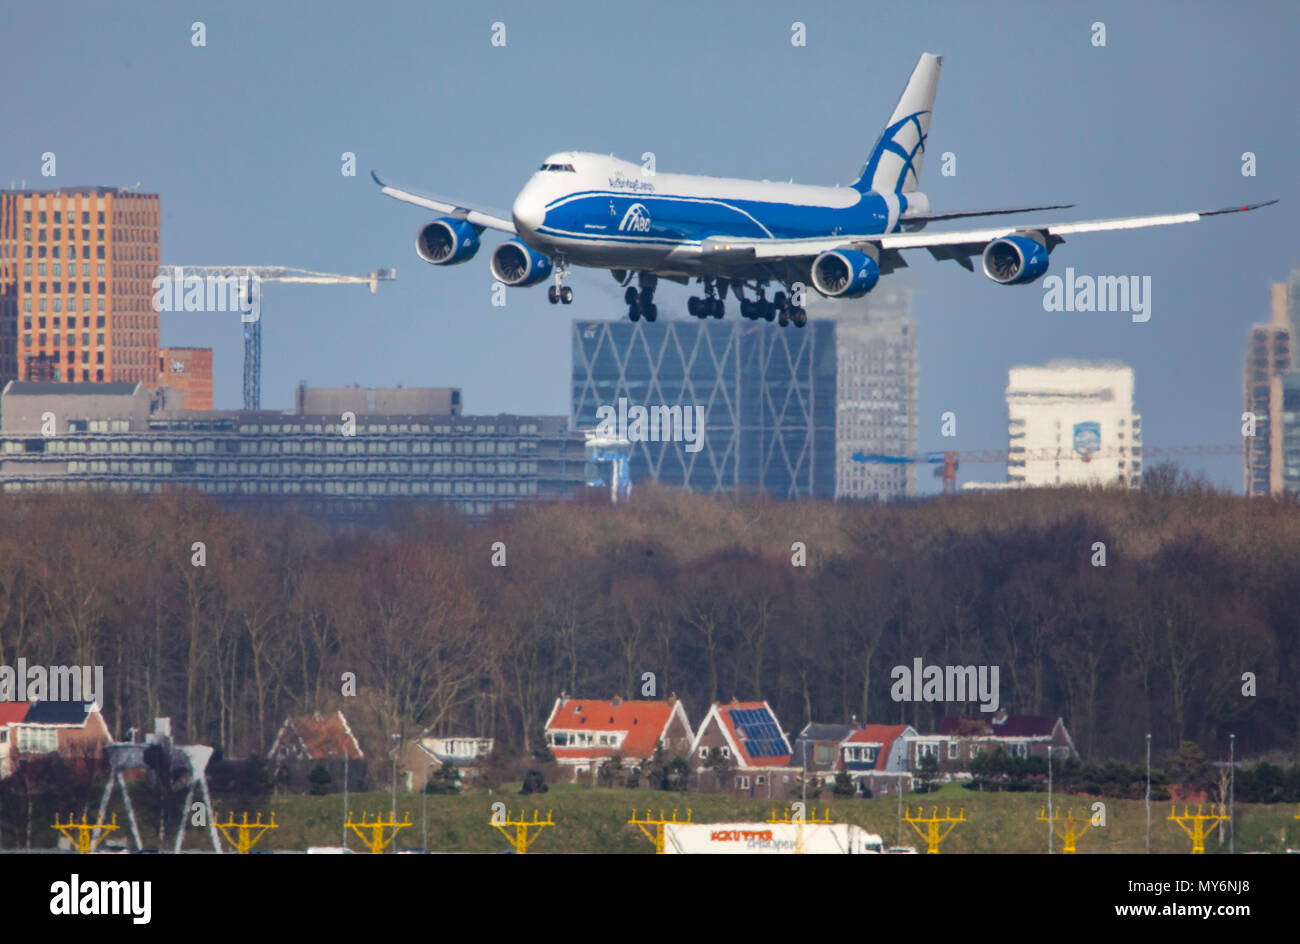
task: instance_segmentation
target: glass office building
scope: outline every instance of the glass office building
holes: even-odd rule
[[[631,483],[650,481],[707,492],[763,492],[777,498],[835,497],[836,369],[835,324],[814,320],[803,329],[729,318],[725,320],[578,321],[573,328],[572,418],[575,429],[597,429],[603,421],[623,427],[608,430],[632,441]],[[636,410],[674,419],[674,423],[636,425]],[[703,417],[703,435],[696,435],[689,418]]]

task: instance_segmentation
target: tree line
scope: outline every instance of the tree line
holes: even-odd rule
[[[144,497],[102,494],[7,495],[0,498],[0,663],[104,665],[106,718],[117,737],[167,715],[183,740],[218,745],[231,758],[264,755],[286,716],[343,708],[370,757],[387,757],[391,735],[485,735],[521,755],[540,749],[542,725],[560,691],[586,698],[678,696],[697,725],[713,701],[766,699],[791,733],[808,721],[906,723],[929,733],[946,713],[979,714],[976,704],[891,700],[890,673],[895,665],[997,665],[1001,705],[1011,712],[1063,716],[1084,758],[1137,761],[1150,731],[1161,755],[1195,740],[1217,761],[1234,733],[1239,757],[1295,750],[1300,723],[1300,505],[1239,498],[1155,475],[1141,492],[1071,489],[976,495],[899,505],[701,496],[643,486],[627,504],[573,502],[536,505],[476,523],[427,506],[404,507],[379,524],[319,521],[287,506],[228,507],[191,492]]]

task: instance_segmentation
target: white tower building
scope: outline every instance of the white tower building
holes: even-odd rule
[[[1008,484],[1034,486],[1083,485],[1140,486],[1142,465],[1142,432],[1140,415],[1134,411],[1134,373],[1131,367],[1118,363],[1096,364],[1059,360],[1040,367],[1011,367],[1006,395],[1009,418]]]

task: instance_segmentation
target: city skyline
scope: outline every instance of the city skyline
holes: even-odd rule
[[[669,3],[629,46],[596,5],[578,4],[561,14],[508,3],[492,14],[395,5],[403,30],[344,7],[301,12],[236,4],[206,18],[206,47],[191,45],[191,17],[141,16],[128,23],[87,4],[22,9],[13,22],[15,73],[44,77],[22,89],[12,119],[25,130],[0,142],[0,179],[42,188],[91,181],[160,193],[162,261],[167,264],[282,264],[351,273],[395,265],[401,277],[377,295],[272,285],[265,299],[263,378],[269,407],[289,408],[284,392],[303,379],[317,385],[453,384],[470,391],[483,412],[563,413],[567,406],[571,324],[619,316],[621,288],[597,273],[575,278],[576,302],[561,317],[539,291],[510,290],[505,308],[493,307],[485,257],[439,272],[414,257],[414,234],[431,216],[381,198],[366,176],[371,167],[417,186],[476,194],[506,206],[542,155],[574,144],[634,159],[653,150],[660,168],[829,183],[850,181],[919,50],[943,52],[949,80],[939,93],[930,146],[956,158],[953,177],[929,161],[926,183],[937,208],[965,209],[1021,201],[1072,200],[1091,217],[1282,198],[1278,210],[1209,226],[1071,240],[1053,255],[1052,273],[1151,276],[1154,294],[1151,322],[1135,325],[1126,314],[1046,312],[1041,286],[1005,287],[928,259],[890,277],[911,293],[924,372],[918,398],[918,450],[995,448],[1004,441],[1003,381],[1008,367],[1063,357],[1123,360],[1140,375],[1151,445],[1227,444],[1239,437],[1243,333],[1268,315],[1268,285],[1285,277],[1300,256],[1288,211],[1300,193],[1284,162],[1300,149],[1300,130],[1285,118],[1300,27],[1280,3],[1205,10],[1191,18],[1173,4],[1050,11],[987,35],[985,14],[975,9],[797,10],[772,5],[703,11]],[[731,117],[726,135],[702,135],[694,78],[650,69],[664,47],[733,72],[760,54],[781,68],[756,72],[749,93],[716,104]],[[216,406],[238,406],[242,363],[240,325],[218,315],[164,314],[161,346],[212,347]],[[59,106],[89,86],[127,106],[123,114],[92,110],[73,134]],[[1023,85],[1021,107],[1001,114],[985,107],[987,83],[1008,72],[1043,76]],[[507,112],[483,106],[545,73],[552,105]],[[1181,460],[1225,489],[1240,489],[1240,460],[1227,456]],[[658,94],[629,108],[628,85],[590,82],[594,70],[654,80]],[[659,299],[666,316],[683,317],[687,291],[666,285]],[[42,68],[71,37],[89,50],[55,71]],[[852,88],[859,121],[844,122],[842,98],[814,94],[826,88]],[[861,36],[877,30],[895,37],[890,49],[864,54]],[[792,47],[789,28],[796,17],[807,26],[808,46]],[[957,437],[940,436],[940,416],[957,413]],[[575,41],[585,55],[555,60],[554,50]],[[57,176],[40,177],[45,153],[57,154]],[[490,45],[495,21],[507,26],[507,46]],[[1094,20],[1107,25],[1107,46],[1091,43]],[[429,90],[458,87],[467,75],[477,87],[434,97]],[[736,39],[720,49],[708,39],[721,28]],[[1244,153],[1257,158],[1256,177],[1242,176]],[[356,177],[339,173],[343,154],[355,157]],[[793,134],[773,115],[801,114]],[[921,475],[919,492],[935,492],[939,483]]]

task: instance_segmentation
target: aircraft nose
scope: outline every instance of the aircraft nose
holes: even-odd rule
[[[512,208],[513,219],[517,228],[530,233],[536,231],[543,223],[545,216],[545,206],[543,201],[533,188],[525,188],[517,197]]]

